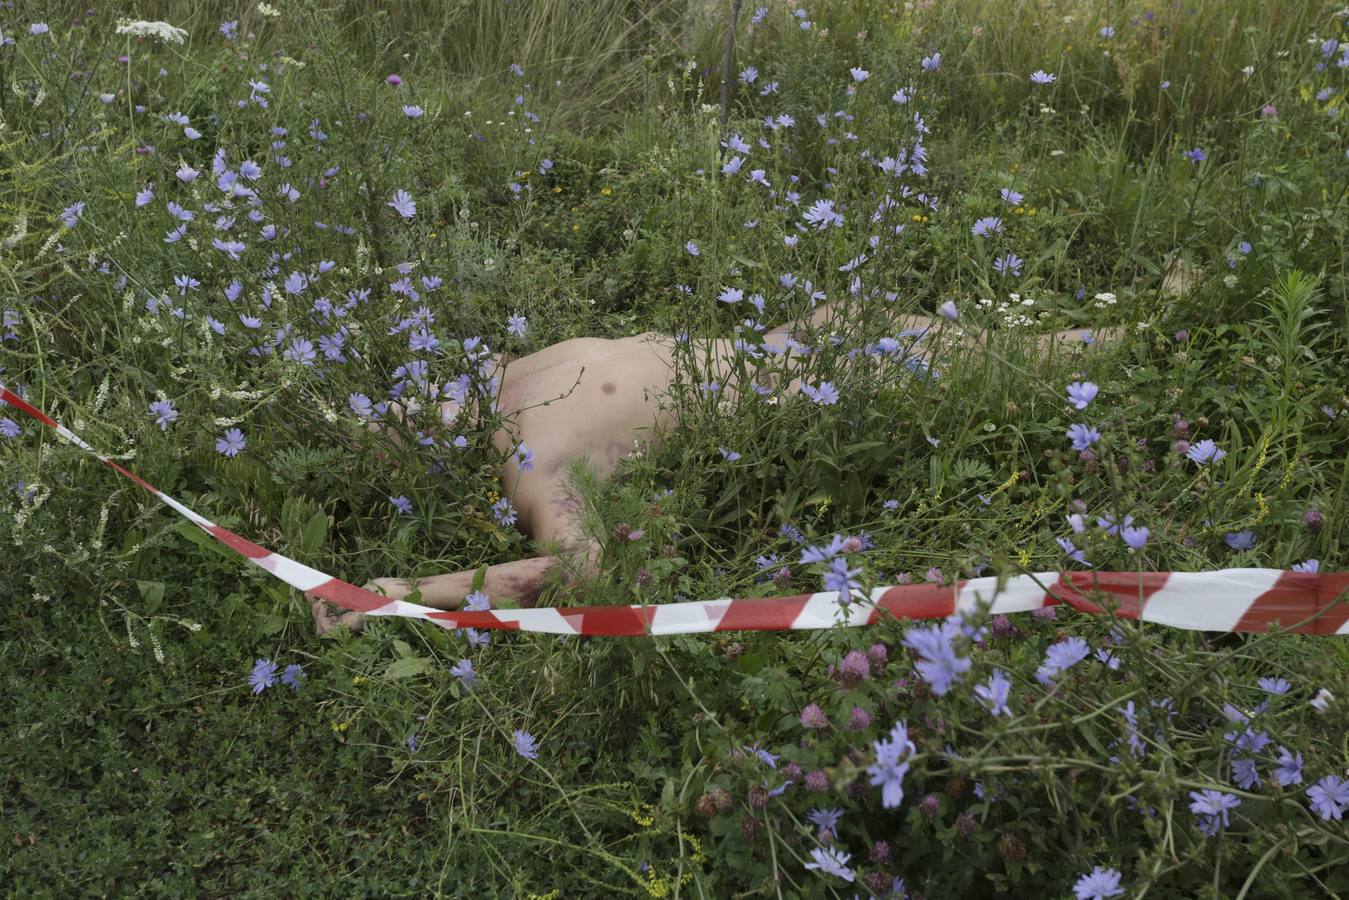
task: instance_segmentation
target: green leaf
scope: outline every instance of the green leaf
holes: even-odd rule
[[[238,558],[233,551],[213,536],[188,520],[181,520],[170,527],[186,539],[199,547],[208,549],[225,557]]]
[[[384,673],[385,679],[399,679],[421,674],[430,667],[431,661],[428,657],[408,657],[396,660],[387,667]]]
[[[257,630],[260,635],[267,636],[275,634],[281,631],[284,627],[286,623],[285,617],[274,615],[269,615],[264,617]]]
[[[162,604],[165,591],[165,583],[158,581],[144,581],[137,579],[137,585],[141,593],[144,604],[143,612],[147,614],[153,614],[159,610]]]
[[[306,554],[312,554],[317,551],[322,544],[326,535],[327,527],[327,516],[325,512],[319,511],[312,516],[303,528],[301,540],[301,549]]]

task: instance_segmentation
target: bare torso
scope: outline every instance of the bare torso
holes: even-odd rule
[[[565,544],[575,544],[571,501],[565,489],[570,465],[583,457],[598,477],[610,476],[624,456],[653,442],[674,420],[665,398],[673,377],[673,341],[668,337],[651,333],[620,339],[576,338],[509,362],[498,370],[501,382],[497,408],[509,424],[493,438],[500,450],[507,454],[518,440],[534,452],[534,469],[522,474],[513,455],[504,466],[502,486],[519,511],[521,526],[540,542],[558,538]]]

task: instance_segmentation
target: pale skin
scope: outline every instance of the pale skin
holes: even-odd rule
[[[509,423],[492,438],[504,456],[521,441],[534,451],[535,469],[521,473],[515,456],[509,455],[502,471],[503,492],[518,510],[518,525],[539,547],[556,548],[559,552],[488,566],[482,589],[489,597],[509,597],[532,606],[550,577],[560,576],[566,586],[595,573],[601,547],[578,524],[578,500],[568,488],[569,469],[581,458],[600,479],[611,476],[625,456],[637,449],[653,448],[675,419],[666,399],[674,377],[674,340],[667,336],[650,333],[620,339],[581,338],[568,340],[503,364],[500,355],[494,359],[494,372],[501,384],[496,406]],[[421,604],[440,609],[457,609],[472,589],[475,569],[415,578]],[[307,593],[319,635],[339,626],[360,630],[364,616],[355,612],[340,613],[335,606]],[[765,334],[763,340],[781,345],[800,328],[808,330],[829,321],[834,311],[823,303],[804,321],[786,324]],[[713,371],[732,397],[735,391],[729,363],[735,351],[730,340],[711,342]],[[400,600],[414,591],[412,579],[379,577],[364,587]],[[1083,329],[1039,336],[1041,351],[1082,344]],[[913,314],[896,321],[896,330],[933,328],[939,320]],[[441,405],[442,419],[452,423],[460,414],[459,403],[449,402]],[[1092,331],[1097,343],[1119,336],[1117,330]],[[800,391],[795,379],[781,390],[786,397]],[[390,403],[390,415],[402,416],[402,406]],[[978,338],[967,335],[962,340],[973,346]],[[926,341],[919,341],[915,351],[922,353]]]

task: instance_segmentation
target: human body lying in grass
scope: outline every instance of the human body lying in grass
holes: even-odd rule
[[[505,460],[501,483],[517,514],[516,524],[540,547],[555,551],[486,567],[483,592],[533,605],[551,576],[570,586],[595,573],[601,546],[580,524],[578,499],[569,487],[570,468],[582,459],[599,479],[610,477],[624,457],[636,449],[654,448],[663,432],[675,423],[668,397],[675,377],[676,340],[653,332],[619,339],[581,338],[567,340],[529,355],[509,360],[499,353],[483,363],[486,380],[500,385],[495,408],[506,424],[492,438]],[[475,569],[416,578],[377,578],[365,586],[398,600],[419,589],[421,603],[438,609],[457,609],[474,587]],[[823,303],[804,321],[788,323],[764,334],[763,343],[785,346],[779,368],[791,370],[793,336],[803,338],[834,318],[836,310]],[[721,396],[733,400],[738,389],[733,340],[712,340],[706,356],[711,378],[721,384]],[[896,322],[900,334],[916,338],[907,354],[925,366],[932,352],[929,332],[948,322],[912,314]],[[1041,335],[1037,340],[1040,352],[1118,337],[1118,331],[1076,329]],[[353,612],[341,614],[329,603],[307,593],[320,635],[339,625],[359,630],[364,616]],[[440,404],[442,422],[476,417],[472,405],[451,401]],[[799,377],[779,387],[784,398],[803,392]],[[971,349],[982,345],[978,337],[965,333],[962,344]],[[388,417],[402,419],[405,407],[390,403]],[[760,376],[755,387],[778,389],[779,385]],[[530,449],[522,470],[521,445]],[[401,440],[389,430],[390,439],[401,447]],[[371,430],[385,430],[377,423],[370,423]]]

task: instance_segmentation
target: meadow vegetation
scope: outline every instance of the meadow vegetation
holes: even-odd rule
[[[0,4],[0,381],[167,494],[251,540],[354,583],[503,563],[533,551],[504,515],[492,414],[470,429],[412,417],[400,451],[366,427],[398,400],[492,394],[472,364],[484,346],[520,355],[572,336],[680,335],[676,428],[605,483],[575,472],[589,527],[606,549],[586,603],[747,597],[1046,570],[1344,569],[1349,493],[1349,122],[1349,10],[1328,2],[757,0],[739,8],[727,122],[718,104],[731,2],[157,3]],[[17,411],[0,409],[4,716],[0,728],[0,882],[13,894],[784,897],[1300,897],[1349,895],[1349,645],[1335,636],[1197,634],[1067,611],[820,631],[614,639],[449,631],[398,619],[318,638],[301,595],[214,542],[155,498]],[[826,299],[840,311],[804,344],[801,397],[721,392],[706,373],[706,340],[735,336],[745,384],[774,360],[758,336]],[[1040,351],[1037,335],[1077,327],[1123,331],[1109,346]],[[941,314],[924,337],[887,331],[898,313]]]

